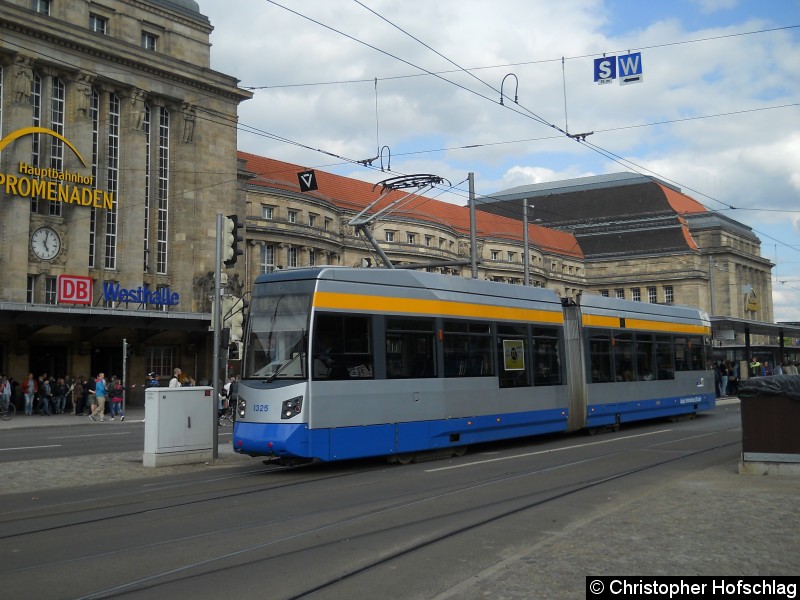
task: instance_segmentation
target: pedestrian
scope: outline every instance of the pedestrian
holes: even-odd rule
[[[12,390],[10,382],[8,378],[3,375],[0,379],[0,401],[2,404],[3,411],[7,410],[10,403]]]
[[[158,378],[158,374],[154,372],[148,373],[148,380],[145,386],[146,388],[155,387],[160,387],[160,383]]]
[[[173,372],[173,377],[170,381],[168,387],[171,388],[177,388],[181,387],[181,378],[182,372],[180,368],[175,368]]]
[[[728,391],[729,395],[736,396],[738,391],[738,365],[736,365],[732,362],[729,361],[727,364],[728,376]]]
[[[56,414],[61,414],[65,413],[67,393],[67,386],[64,377],[58,377],[52,388],[54,401],[53,402],[53,406]]]
[[[753,355],[749,364],[749,374],[748,372],[749,377],[758,377],[763,375],[762,370],[762,365],[760,361]]]
[[[719,366],[716,361],[711,368],[712,368],[714,374],[715,382],[715,394],[716,398],[721,398],[721,379],[720,375]]]
[[[73,388],[75,415],[78,416],[83,416],[85,411],[86,404],[88,397],[88,383],[84,375],[80,375],[76,380]]]
[[[22,384],[22,389],[25,401],[24,408],[25,415],[33,415],[33,406],[35,397],[38,390],[38,383],[34,377],[32,372],[30,372]]]
[[[52,396],[52,389],[49,378],[46,374],[42,378],[39,386],[40,396],[40,414],[43,416],[50,416],[51,413],[50,408]]]
[[[64,410],[65,414],[67,411],[74,415],[75,410],[75,397],[74,392],[76,383],[76,379],[68,375],[65,379],[65,383],[66,389],[65,396],[66,400]]]
[[[720,389],[720,393],[721,397],[728,397],[728,383],[729,379],[726,364],[723,362],[719,362]]]
[[[94,422],[99,415],[101,423],[105,421],[104,414],[105,402],[107,394],[106,383],[103,372],[100,372],[97,377],[94,383],[94,389],[92,393],[94,397],[93,410],[89,417]]]
[[[91,415],[95,410],[97,406],[97,403],[94,391],[95,391],[96,380],[90,376],[86,381],[85,388],[87,392],[87,403],[89,407],[89,415]]]
[[[235,376],[230,376],[229,380],[224,386],[224,394],[225,398],[230,399],[232,391],[235,389],[235,385],[237,381]]]
[[[231,376],[228,382],[225,383],[220,394],[218,394],[218,418],[221,418],[230,405],[232,391],[233,391],[236,380],[236,376]]]
[[[114,379],[111,383],[110,389],[108,394],[110,402],[110,408],[111,420],[115,421],[115,415],[120,415],[120,421],[124,421],[125,417],[123,410],[123,396],[124,396],[122,384],[120,379]]]

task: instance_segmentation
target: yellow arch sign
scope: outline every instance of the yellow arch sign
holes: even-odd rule
[[[26,135],[40,133],[50,135],[58,139],[67,145],[74,153],[85,167],[89,168],[89,166],[77,149],[63,136],[56,132],[50,129],[42,127],[28,127],[14,131],[0,141],[0,152],[10,143]]]

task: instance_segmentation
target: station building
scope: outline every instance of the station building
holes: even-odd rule
[[[730,322],[717,330],[716,347],[721,349],[719,358],[736,358],[733,349],[745,346],[744,330],[729,327],[731,319],[768,324],[773,323],[771,262],[760,254],[760,240],[748,226],[708,209],[673,185],[653,178],[627,172],[519,187],[494,193],[476,200],[477,276],[482,279],[522,285],[527,257],[529,285],[552,288],[565,300],[577,301],[581,294],[587,293],[645,302],[695,306]],[[381,196],[382,186],[316,171],[317,190],[301,192],[298,176],[306,167],[239,152],[246,178],[248,238],[247,281],[262,273],[284,268],[322,264],[381,266],[379,258],[348,221]],[[426,270],[466,277],[472,276],[469,208],[425,197],[416,197],[383,214],[373,225],[373,235],[396,268],[425,265]],[[392,191],[372,207],[376,213],[402,198],[404,192]],[[751,343],[777,345],[777,341],[762,327]],[[524,248],[524,223],[528,222],[528,249]],[[796,349],[798,339],[790,337],[786,343]]]
[[[213,27],[193,0],[105,0],[101,3],[60,0],[1,0],[0,7],[0,372],[20,381],[27,373],[56,375],[124,375],[129,384],[141,382],[154,370],[165,384],[176,366],[202,383],[212,379],[211,297],[214,288],[216,215],[239,215],[246,224],[245,254],[225,274],[224,292],[243,297],[259,273],[322,264],[380,268],[374,250],[349,222],[381,197],[381,186],[316,170],[316,189],[301,191],[298,175],[309,168],[237,150],[237,106],[252,96],[234,77],[211,70],[209,36]],[[554,288],[567,302],[589,292],[643,301],[693,305],[713,314],[771,323],[770,262],[760,255],[760,241],[747,226],[711,212],[673,186],[640,176],[610,175],[502,191],[476,200],[475,227],[478,278],[522,285],[527,271],[530,285]],[[372,223],[371,233],[397,268],[415,267],[462,277],[471,277],[471,209],[416,195]],[[370,208],[376,212],[402,197],[404,192],[394,189]],[[129,401],[142,402],[141,386],[129,391]],[[234,374],[239,367],[233,359],[226,365]],[[523,206],[529,207],[525,237]]]
[[[210,70],[210,23],[192,0],[106,0],[99,2],[56,0],[3,0],[0,4],[0,270],[0,372],[21,381],[28,373],[58,375],[126,374],[128,383],[144,382],[147,372],[156,371],[165,383],[176,366],[200,380],[210,378],[210,298],[203,295],[205,274],[214,271],[215,214],[243,213],[245,204],[237,183],[236,132],[238,104],[252,95],[238,87],[236,78]]]

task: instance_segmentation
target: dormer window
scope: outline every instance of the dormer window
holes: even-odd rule
[[[108,34],[108,19],[99,15],[91,14],[89,18],[89,28],[91,32],[106,35]]]
[[[34,11],[40,14],[49,15],[51,14],[51,0],[32,0],[32,7]]]
[[[143,31],[141,35],[141,45],[144,49],[149,50],[155,52],[157,49],[158,36],[154,34],[147,32]]]

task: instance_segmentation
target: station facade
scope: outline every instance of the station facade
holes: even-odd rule
[[[215,215],[237,214],[246,224],[245,254],[225,274],[225,293],[242,297],[259,274],[281,269],[326,264],[377,268],[381,261],[349,221],[381,196],[382,187],[317,170],[316,190],[301,191],[297,174],[308,167],[237,151],[237,107],[252,96],[232,76],[210,70],[210,23],[193,0],[107,0],[101,3],[52,0],[3,0],[0,4],[0,269],[0,372],[19,381],[30,372],[57,376],[124,375],[129,384],[143,381],[154,370],[165,384],[176,366],[202,383],[212,380],[211,298],[214,287]],[[709,212],[676,189],[659,182],[613,178],[561,183],[558,201],[552,187],[508,190],[476,203],[477,277],[523,285],[527,257],[529,284],[554,289],[566,300],[588,293],[697,306],[708,312],[771,322],[770,262],[760,256],[760,242],[747,226]],[[471,210],[427,197],[413,197],[372,225],[372,232],[395,267],[416,266],[456,276],[471,277]],[[561,203],[573,218],[556,218],[545,210],[548,201]],[[532,206],[525,249],[521,208],[526,197]],[[372,208],[378,211],[404,192],[392,190]],[[128,392],[130,401],[142,402],[141,386]],[[631,211],[630,191],[637,190],[636,210]],[[588,205],[605,206],[605,212],[586,211]]]
[[[127,383],[144,382],[147,373],[155,370],[166,384],[175,366],[199,379],[210,379],[210,299],[205,281],[214,268],[215,214],[243,213],[245,204],[237,183],[236,134],[238,104],[251,96],[230,76],[211,70],[209,35],[213,27],[190,0],[112,0],[96,2],[5,0],[0,3],[0,253],[0,371],[20,381],[30,372],[58,376],[122,375],[124,367]]]

